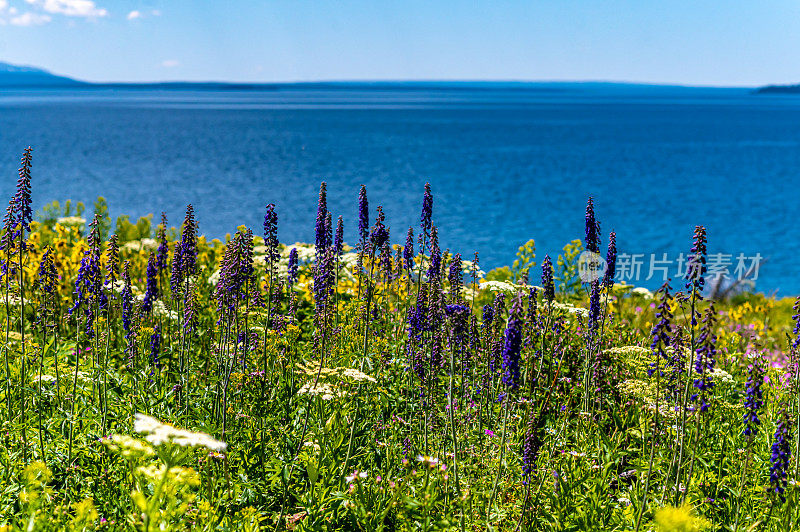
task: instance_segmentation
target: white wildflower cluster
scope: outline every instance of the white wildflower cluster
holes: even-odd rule
[[[474,262],[466,260],[462,260],[461,264],[462,272],[464,276],[471,279],[473,274]],[[479,281],[485,276],[485,272],[479,268],[477,268],[476,272],[476,277]]]
[[[135,252],[146,250],[156,250],[158,246],[158,242],[154,239],[150,238],[143,238],[145,239],[131,241],[127,242],[120,247],[120,251]]]
[[[352,252],[344,253],[341,258],[341,262],[349,269],[357,267],[359,254]]]
[[[479,285],[479,289],[487,289],[491,291],[500,291],[513,293],[524,288],[524,285],[519,285],[508,282],[502,281],[490,281],[483,280]]]
[[[177,312],[168,309],[163,301],[158,299],[153,302],[152,312],[154,316],[158,318],[163,318],[175,321],[179,321],[179,316]],[[143,294],[139,294],[134,298],[140,303],[144,302],[145,295]]]
[[[635,294],[640,296],[648,300],[653,298],[653,293],[649,290],[647,288],[641,287],[636,287],[631,290],[631,294]]]
[[[43,384],[49,385],[57,382],[57,377],[47,374],[40,374],[42,375],[37,375],[33,377],[32,382],[37,383],[41,382]]]
[[[123,292],[125,284],[123,280],[117,280],[112,283],[107,281],[103,285],[103,289],[109,292],[114,292],[120,294]]]
[[[101,438],[101,442],[114,451],[119,452],[124,458],[137,458],[147,456],[151,456],[155,454],[151,446],[141,440],[127,435],[115,434],[108,437]]]
[[[605,353],[619,355],[627,357],[635,357],[644,356],[650,353],[649,349],[641,346],[633,345],[629,345],[627,346],[621,346],[609,348],[605,350]]]
[[[311,244],[299,243],[300,242],[289,245],[286,245],[284,249],[281,253],[281,256],[288,258],[292,248],[297,249],[298,261],[300,263],[308,263],[313,261],[316,255],[315,246]]]
[[[614,293],[623,294],[629,292],[634,288],[633,286],[624,282],[614,283],[612,289]]]
[[[85,218],[78,216],[69,216],[65,217],[61,217],[57,219],[57,223],[61,225],[77,226],[85,224],[86,220]]]
[[[173,426],[141,413],[135,414],[134,429],[136,432],[146,434],[145,439],[154,446],[157,446],[169,443],[185,447],[204,447],[211,451],[221,452],[226,450],[228,444],[215,439],[206,433],[190,431],[183,429],[179,429]]]
[[[715,383],[727,385],[731,385],[735,383],[733,376],[729,373],[719,368],[714,368],[710,373],[711,378]]]
[[[364,373],[357,369],[353,368],[337,368],[341,370],[340,375],[350,378],[356,381],[364,381],[373,383],[377,382],[376,379]]]
[[[555,301],[552,302],[553,307],[578,316],[587,317],[589,314],[589,310],[581,307],[577,307],[572,304],[568,303],[562,303]]]
[[[165,318],[174,321],[179,321],[179,316],[177,312],[168,309],[164,303],[160,300],[156,300],[153,304],[153,315],[158,318]]]
[[[345,392],[332,385],[327,383],[317,382],[315,387],[314,382],[308,382],[299,389],[297,393],[299,395],[320,396],[323,400],[328,401],[338,397],[346,396]]]
[[[377,382],[375,378],[362,372],[357,369],[344,367],[320,368],[318,364],[313,363],[306,365],[299,363],[297,365],[299,372],[310,376],[314,376],[318,375],[322,378],[330,377],[337,378],[346,377],[354,380],[358,382],[369,382],[373,383]]]

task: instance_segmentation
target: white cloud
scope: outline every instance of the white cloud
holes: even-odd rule
[[[93,18],[104,17],[108,15],[107,9],[97,7],[94,1],[90,0],[26,0],[27,3],[39,7],[48,13],[79,17]]]
[[[24,27],[31,26],[41,25],[51,21],[51,17],[48,15],[30,12],[25,12],[17,16],[12,17],[9,21],[11,25]]]
[[[127,14],[127,20],[133,20],[142,17],[142,13],[138,10],[134,10]]]
[[[166,60],[162,61],[161,66],[165,68],[173,68],[179,66],[179,61],[172,59],[170,60]]]
[[[155,9],[151,11],[151,15],[154,16],[160,16],[162,11]]]

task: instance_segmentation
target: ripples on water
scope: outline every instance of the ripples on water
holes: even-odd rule
[[[346,241],[355,241],[357,187],[366,184],[372,208],[383,203],[394,241],[401,244],[409,225],[417,226],[423,185],[430,180],[435,196],[434,216],[444,245],[469,257],[478,249],[484,269],[512,262],[517,246],[534,237],[539,264],[546,252],[555,255],[568,240],[582,237],[586,196],[593,194],[603,232],[616,231],[621,252],[675,256],[688,250],[695,223],[708,226],[710,252],[768,256],[756,287],[785,295],[800,293],[797,189],[800,184],[800,97],[751,95],[746,90],[625,87],[593,85],[443,87],[403,86],[310,88],[288,87],[265,91],[233,91],[96,89],[77,91],[0,91],[0,168],[4,195],[12,194],[19,154],[28,143],[34,146],[34,194],[37,207],[51,200],[71,198],[91,203],[98,194],[107,197],[113,215],[167,212],[171,224],[179,224],[186,203],[194,203],[203,233],[218,238],[243,223],[259,229],[267,202],[277,203],[281,241],[312,241],[319,181],[328,181],[330,211],[346,218]],[[654,288],[661,283],[653,279],[636,283]]]

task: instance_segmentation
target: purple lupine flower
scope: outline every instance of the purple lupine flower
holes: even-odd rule
[[[287,273],[288,271],[288,282],[291,287],[297,281],[298,275],[298,254],[297,249],[293,247],[290,252],[289,255]]]
[[[278,216],[273,203],[269,203],[266,208],[266,212],[263,225],[264,231],[264,240],[270,277],[271,278],[275,266],[278,262],[280,257],[278,249],[279,245],[278,237],[277,233],[278,229]]]
[[[461,360],[462,367],[466,370],[469,366],[470,362],[468,340],[472,340],[468,336],[470,325],[470,310],[468,306],[457,304],[445,305],[445,313],[450,319],[451,326],[450,331],[451,349],[454,354],[454,358]]]
[[[680,376],[685,372],[686,362],[684,352],[684,343],[682,330],[680,326],[676,325],[670,340],[671,354],[668,358],[666,364],[670,371],[666,376],[667,381],[665,387],[670,392],[670,396],[677,401],[680,396]]]
[[[122,306],[122,318],[123,328],[127,333],[131,333],[131,328],[134,296],[133,295],[130,274],[130,261],[125,261],[123,272],[123,289],[121,294]]]
[[[692,248],[686,264],[686,289],[699,294],[703,290],[705,281],[704,277],[707,271],[706,262],[707,246],[706,229],[702,226],[696,226],[695,228]],[[697,325],[693,316],[693,325]]]
[[[469,307],[458,304],[445,305],[445,312],[446,316],[450,317],[453,325],[452,329],[453,339],[457,345],[463,345],[465,340],[468,326],[468,320],[470,313]]]
[[[325,249],[332,248],[333,240],[332,213],[328,212],[325,218],[325,229],[324,233],[325,239]]]
[[[442,333],[441,328],[436,327],[433,332],[431,343],[430,366],[429,383],[434,383],[438,378],[439,373],[444,364],[444,357],[442,337]]]
[[[393,271],[392,260],[390,249],[388,243],[384,242],[380,250],[380,262],[381,268],[383,272],[385,280],[387,284],[391,281],[393,275]]]
[[[552,302],[555,298],[555,292],[552,263],[549,255],[546,255],[542,264],[542,283],[544,294],[545,301]]]
[[[226,314],[232,315],[239,299],[238,289],[239,289],[240,252],[241,238],[242,233],[238,231],[226,247],[220,262],[219,277],[214,292],[214,297],[217,301],[218,319],[221,324]]]
[[[180,264],[184,280],[189,277],[195,274],[197,270],[197,241],[198,225],[195,219],[193,205],[187,205],[185,219],[183,225],[181,244]]]
[[[58,290],[58,275],[53,258],[53,254],[52,250],[49,246],[45,251],[41,258],[37,272],[37,284],[45,294],[52,294]]]
[[[364,245],[367,241],[369,230],[369,209],[366,189],[364,185],[361,185],[361,187],[358,200],[359,238]]]
[[[528,300],[528,305],[526,317],[526,321],[532,324],[536,318],[537,312],[537,298],[538,290],[536,287],[532,287],[529,289]]]
[[[16,192],[12,200],[14,215],[14,226],[17,231],[30,231],[30,225],[32,218],[31,178],[32,156],[32,149],[29,145],[24,151],[19,170],[19,175]],[[23,241],[23,250],[25,249]]]
[[[597,280],[592,281],[590,296],[590,306],[588,318],[588,329],[594,333],[600,326],[600,316],[601,312],[600,303],[600,281],[596,279]]]
[[[97,229],[98,218],[96,214],[94,220],[90,225],[91,229],[88,242],[89,248],[84,252],[75,285],[73,300],[73,305],[69,310],[69,315],[83,306],[88,320],[93,322],[93,313],[89,315],[93,303],[99,299],[102,281],[102,276],[100,268],[100,256],[99,233]],[[89,326],[87,323],[87,331]]]
[[[166,234],[167,220],[166,214],[162,211],[161,218],[161,222],[158,227],[157,232],[157,237],[159,244],[157,251],[156,262],[157,269],[159,273],[167,269],[168,245]]]
[[[324,248],[322,252],[317,252],[318,258],[314,265],[314,270],[313,291],[316,314],[318,318],[322,317],[327,308],[333,283],[333,257],[330,248]]]
[[[490,304],[488,304],[483,307],[482,312],[482,329],[488,329],[492,324],[494,313],[494,307]]]
[[[748,436],[756,437],[760,424],[759,413],[764,404],[763,397],[763,387],[765,375],[765,368],[762,360],[760,359],[752,364],[748,371],[748,380],[746,386],[746,396],[744,404],[745,412],[743,415],[744,427],[743,435]]]
[[[713,371],[716,359],[716,337],[714,333],[715,317],[713,302],[706,310],[703,320],[703,324],[698,341],[698,347],[696,350],[695,371],[698,376],[694,381],[694,386],[699,392],[691,397],[694,402],[699,398],[701,403],[700,412],[706,412],[708,408],[708,404],[706,400],[707,393],[715,386],[711,374]]]
[[[338,216],[336,230],[334,240],[334,250],[337,260],[341,259],[343,252],[343,220],[342,216]]]
[[[616,239],[616,235],[613,230],[609,235],[609,240],[606,258],[606,270],[604,275],[603,284],[605,287],[610,288],[613,286],[614,280],[616,273],[616,262],[617,258]]]
[[[13,246],[13,233],[15,226],[15,224],[13,196],[7,207],[3,220],[3,226],[2,245],[0,248],[4,250],[9,249]]]
[[[134,298],[130,275],[130,262],[126,260],[123,270],[123,290],[121,295],[122,309],[122,318],[123,328],[126,332],[125,336],[126,342],[125,352],[127,361],[129,367],[135,367],[137,355],[136,340],[136,332],[133,326]]]
[[[430,183],[426,183],[425,188],[420,219],[421,237],[430,234],[432,226],[432,220],[433,198],[431,191]]]
[[[429,280],[436,278],[438,279],[441,269],[441,264],[442,256],[438,241],[438,231],[435,226],[430,229],[431,241],[431,248],[430,265],[427,274]]]
[[[119,273],[119,254],[118,237],[116,234],[112,234],[109,240],[106,252],[106,267],[108,274],[105,281],[110,285],[111,289],[113,289],[114,285],[118,279]]]
[[[315,231],[315,246],[317,255],[316,259],[319,261],[324,250],[327,248],[326,243],[326,218],[328,213],[327,208],[326,182],[321,182],[320,187],[318,201],[318,206]]]
[[[405,269],[409,272],[411,272],[413,265],[414,256],[413,229],[409,227],[406,240],[405,246],[403,249],[403,256]]]
[[[229,318],[233,315],[237,305],[248,298],[248,287],[254,276],[253,259],[253,233],[249,228],[242,232],[238,230],[233,239],[226,248],[220,266],[220,274],[214,295],[218,303],[219,320],[223,320],[223,315],[227,312]]]
[[[181,293],[183,280],[184,280],[183,269],[183,258],[181,241],[177,241],[175,244],[170,278],[170,288],[174,299]]]
[[[403,272],[403,267],[404,261],[402,255],[402,250],[400,246],[395,246],[395,253],[393,261],[393,267],[395,271],[393,278],[398,279],[402,276]]]
[[[512,305],[508,322],[505,333],[505,340],[502,357],[503,378],[502,379],[505,385],[513,389],[518,388],[520,376],[520,364],[522,340],[522,322],[521,318],[522,310],[521,298],[517,297]]]
[[[771,449],[771,454],[770,479],[771,489],[780,499],[784,504],[786,500],[784,493],[788,483],[787,478],[791,455],[791,444],[790,440],[791,422],[785,404],[780,411],[773,442]]]
[[[239,290],[240,300],[247,300],[246,286],[253,280],[255,272],[254,265],[254,236],[252,230],[248,228],[243,234],[241,244],[239,249],[240,253],[238,278],[239,280]]]
[[[666,348],[670,346],[670,334],[672,330],[671,321],[672,315],[670,305],[672,298],[670,292],[671,288],[666,281],[658,291],[661,295],[661,300],[656,312],[654,323],[651,333],[651,353],[656,360],[650,364],[648,371],[648,376],[652,376],[657,370],[661,373],[660,366],[660,360],[663,359],[667,360]]]
[[[184,312],[184,324],[183,322],[184,333],[187,335],[191,334],[195,329],[197,318],[197,305],[195,285],[194,283],[190,283],[188,287],[185,299]]]
[[[156,263],[156,259],[152,251],[149,256],[146,272],[147,277],[146,284],[146,289],[142,303],[142,311],[147,314],[148,314],[152,311],[154,302],[158,299],[158,292],[157,279],[158,273]]]
[[[593,198],[590,196],[587,203],[585,220],[586,238],[585,244],[588,251],[599,254],[600,238],[600,226],[595,217],[593,202]]]
[[[450,290],[451,300],[454,302],[461,300],[461,293],[463,286],[463,281],[462,262],[460,253],[457,253],[452,259],[449,267],[448,278],[450,285]]]
[[[389,232],[385,225],[384,226],[385,217],[382,206],[377,206],[377,213],[378,211],[377,219],[370,233],[369,238],[370,243],[375,250],[380,250],[383,245],[389,240]]]
[[[522,456],[524,465],[523,470],[526,477],[530,477],[534,469],[542,443],[540,432],[543,425],[543,416],[538,415],[536,416],[530,415],[524,439]]]
[[[428,316],[428,310],[426,302],[427,298],[427,285],[422,285],[418,294],[416,304],[409,310],[407,318],[408,326],[408,358],[411,364],[413,370],[422,383],[426,382],[428,371],[425,363],[423,345],[423,333],[429,329],[430,323]]]

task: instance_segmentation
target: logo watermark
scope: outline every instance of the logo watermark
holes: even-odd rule
[[[583,283],[590,283],[601,278],[605,275],[608,266],[606,260],[600,255],[591,251],[586,250],[581,253],[577,262],[579,275]]]
[[[695,256],[682,253],[671,257],[666,253],[657,254],[633,253],[618,253],[614,281],[630,283],[649,281],[665,282],[669,279],[688,279],[698,276],[700,267]],[[766,259],[759,253],[751,254],[711,253],[706,256],[704,276],[706,280],[713,282],[725,279],[740,281],[747,280],[755,282],[758,278],[760,267]],[[583,251],[577,261],[579,275],[583,283],[590,283],[605,276],[608,266],[604,258],[598,254],[590,251]]]

